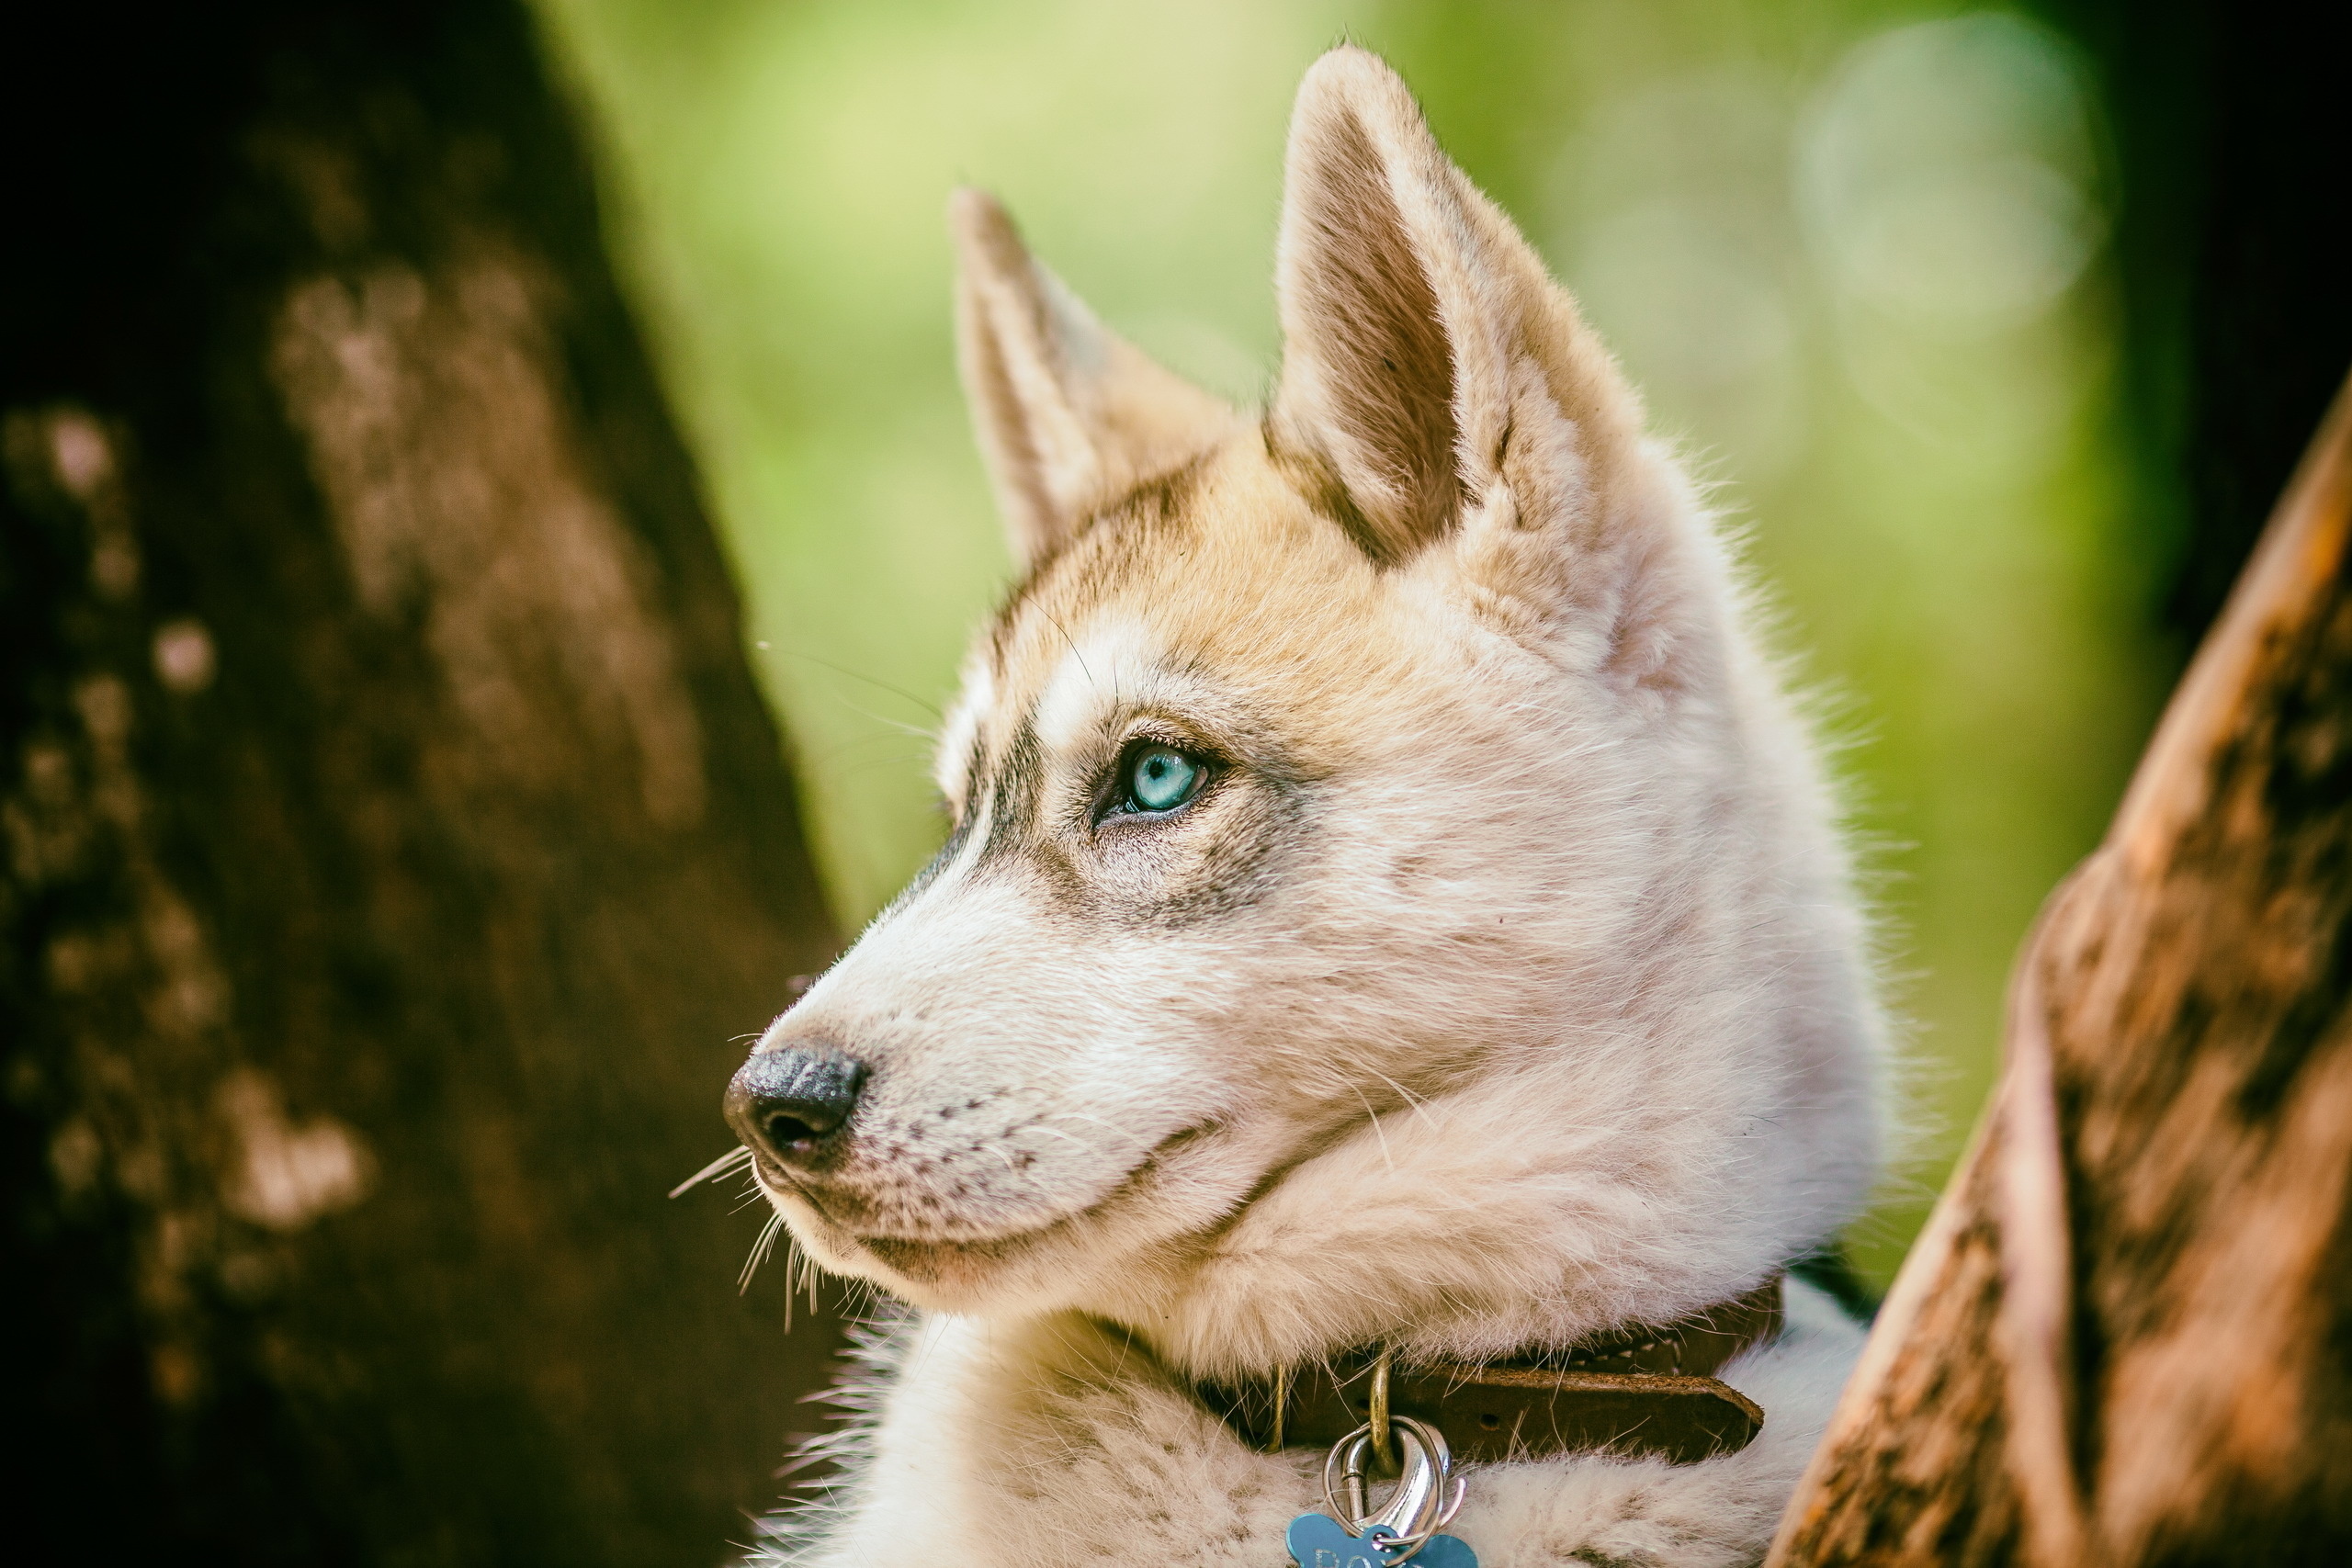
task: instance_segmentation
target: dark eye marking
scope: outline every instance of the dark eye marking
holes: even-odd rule
[[[976,725],[974,734],[967,749],[962,769],[959,798],[954,803],[953,811],[956,830],[959,837],[967,827],[969,814],[981,796],[985,783],[984,772],[986,758],[985,740]]]

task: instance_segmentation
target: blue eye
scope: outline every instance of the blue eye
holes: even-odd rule
[[[1206,778],[1206,770],[1198,761],[1167,746],[1150,745],[1136,752],[1127,765],[1125,784],[1127,796],[1134,809],[1146,812],[1164,812],[1177,807],[1194,796]]]

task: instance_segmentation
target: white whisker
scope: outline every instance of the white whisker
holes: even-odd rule
[[[667,1196],[675,1199],[699,1183],[724,1174],[733,1166],[749,1163],[753,1156],[748,1146],[739,1145],[714,1160],[671,1190]]]
[[[739,1278],[739,1294],[745,1293],[755,1272],[767,1257],[776,1236],[783,1227],[784,1218],[781,1212],[772,1213],[756,1240]]]
[[[1368,1099],[1359,1088],[1355,1091],[1365,1107],[1367,1116],[1382,1148],[1384,1163],[1392,1173],[1395,1168],[1393,1159],[1381,1123]]]

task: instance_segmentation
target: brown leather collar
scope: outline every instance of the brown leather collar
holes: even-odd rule
[[[1754,1438],[1765,1417],[1759,1407],[1712,1374],[1737,1355],[1777,1336],[1783,1321],[1782,1276],[1777,1273],[1752,1292],[1663,1325],[1625,1325],[1566,1348],[1480,1364],[1438,1362],[1396,1365],[1387,1376],[1389,1413],[1419,1418],[1439,1427],[1456,1459],[1476,1461],[1528,1459],[1586,1449],[1657,1455],[1680,1464],[1738,1450]],[[1332,1446],[1371,1418],[1380,1355],[1366,1351],[1295,1371],[1287,1379],[1199,1385],[1202,1401],[1246,1440],[1261,1449]]]

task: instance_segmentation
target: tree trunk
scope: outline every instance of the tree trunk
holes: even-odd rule
[[[2211,626],[2352,355],[2352,289],[2344,286],[2343,202],[2313,196],[2341,186],[2352,150],[2352,120],[2342,112],[2342,51],[2324,46],[2300,6],[2210,0],[2028,0],[2083,47],[2101,91],[2115,225],[2111,238],[2118,294],[2118,416],[2131,462],[2121,473],[2133,521],[2130,559],[2115,562],[2118,581],[2152,569],[2150,618],[2188,652]]]
[[[1974,1144],[1905,1266],[1770,1559],[1783,1568],[1844,1563],[2340,1563],[2352,1560],[2352,384],[2347,384],[2159,729],[2105,844],[2051,899],[2014,978],[2007,1072]]]
[[[43,1562],[111,1552],[246,1562],[710,1562],[779,1490],[772,1473],[836,1342],[823,1321],[785,1338],[780,1301],[738,1301],[733,1274],[752,1228],[719,1201],[669,1205],[664,1190],[729,1145],[717,1102],[742,1046],[832,946],[778,741],[742,657],[736,599],[682,449],[606,266],[582,154],[514,0],[51,7],[11,59],[9,271],[0,379],[6,507],[0,547],[0,1112],[6,1120],[10,1549]]]

